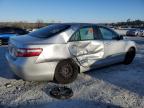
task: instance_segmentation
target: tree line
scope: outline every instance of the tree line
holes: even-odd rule
[[[108,24],[108,22],[106,25],[114,27],[128,28],[130,27],[131,28],[144,28],[144,21],[138,20],[131,21],[129,18],[126,22],[123,22],[111,23]]]
[[[15,27],[25,29],[30,29],[31,30],[36,28],[40,28],[46,26],[50,24],[55,23],[54,21],[52,22],[46,23],[41,20],[36,21],[35,23],[31,23],[23,21],[17,22],[0,22],[0,27]],[[140,28],[144,28],[144,21],[138,20],[131,21],[129,18],[128,20],[124,22],[110,23],[103,23],[103,25],[110,26],[111,27],[115,27],[128,28],[129,27],[138,28],[142,27]]]
[[[44,23],[44,22],[40,20],[34,23],[27,22],[23,21],[17,22],[0,22],[0,27],[13,27],[25,29],[30,29],[31,30],[36,28],[40,28],[48,25],[48,23]]]

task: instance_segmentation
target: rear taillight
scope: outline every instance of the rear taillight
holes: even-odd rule
[[[41,53],[43,49],[39,48],[18,48],[16,54],[17,57],[28,57],[39,56]]]

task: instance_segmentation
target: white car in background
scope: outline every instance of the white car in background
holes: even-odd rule
[[[144,29],[141,29],[141,36],[144,37]]]
[[[141,36],[141,32],[140,29],[131,29],[126,32],[126,36]]]
[[[125,64],[130,64],[133,60],[135,56],[136,52],[136,47],[133,41],[126,40],[121,36],[112,30],[106,27],[94,24],[68,23],[62,23],[60,24],[55,24],[45,27],[21,37],[14,37],[10,39],[9,44],[9,51],[6,55],[7,60],[11,68],[15,73],[17,75],[26,80],[55,80],[60,83],[69,83],[73,81],[77,78],[78,73],[87,71],[94,68],[98,68],[104,66],[116,63],[121,62]]]

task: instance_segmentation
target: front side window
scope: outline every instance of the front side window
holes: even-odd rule
[[[104,27],[101,27],[99,28],[101,33],[104,40],[113,40],[117,38],[118,36],[116,33],[111,30]]]
[[[70,40],[71,41],[81,41],[90,40],[94,40],[94,31],[92,27],[86,27],[82,28],[75,33]]]

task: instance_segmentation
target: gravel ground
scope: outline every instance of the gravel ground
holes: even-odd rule
[[[58,100],[51,97],[50,98],[49,92],[51,88],[58,85],[52,82],[46,82],[23,81],[23,80],[16,77],[10,70],[5,59],[4,55],[7,50],[7,46],[1,46],[0,49],[0,108],[15,107],[19,107],[19,108],[23,107],[40,108],[38,107],[49,108],[47,107],[55,108],[59,107],[60,108],[82,108],[86,107],[95,108],[95,107],[102,108],[133,107],[144,108],[144,38],[128,38],[137,42],[138,51],[135,59],[133,63],[129,65],[118,64],[107,67],[102,68],[93,70],[92,71],[81,74],[80,73],[77,79],[77,80],[70,84],[66,85],[72,89],[74,93],[73,97],[71,99],[63,100]]]

